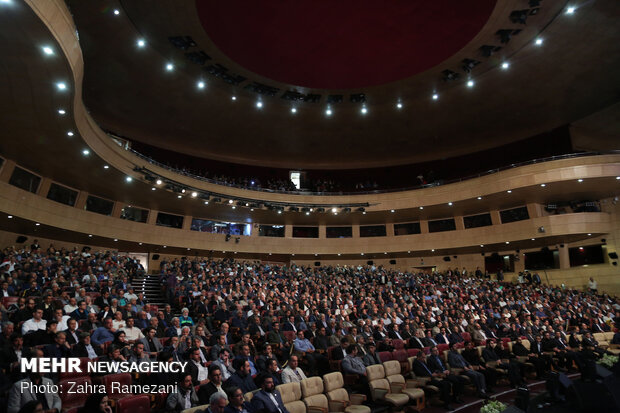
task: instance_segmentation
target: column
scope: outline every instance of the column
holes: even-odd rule
[[[393,237],[395,234],[394,228],[394,224],[392,223],[387,223],[386,226],[386,236],[391,237]]]
[[[44,177],[42,177],[39,187],[37,191],[37,195],[41,196],[46,198],[50,188],[52,181],[51,179]]]
[[[563,244],[564,246],[558,248],[560,267],[560,269],[568,269],[570,268],[570,264],[569,253],[567,244]]]
[[[455,222],[456,230],[463,230],[465,229],[463,216],[455,216],[454,218]]]
[[[75,207],[79,209],[84,210],[86,205],[86,201],[89,195],[89,193],[84,191],[79,191],[77,198],[76,197]]]
[[[428,222],[427,220],[420,220],[420,226],[421,234],[425,234],[429,233],[429,229]]]
[[[319,239],[325,239],[326,237],[326,225],[324,224],[319,224],[318,231],[318,235]]]
[[[493,225],[497,225],[501,224],[501,219],[500,214],[498,210],[491,210],[490,212],[492,223]]]

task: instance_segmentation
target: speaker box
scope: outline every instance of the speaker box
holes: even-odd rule
[[[609,258],[614,259],[618,259],[618,255],[617,252],[609,252],[608,254]]]
[[[367,265],[372,265],[375,263],[371,260],[369,260],[368,262],[367,260]]]
[[[28,238],[25,236],[18,236],[16,239],[16,243],[21,244],[21,243],[25,243]]]
[[[446,262],[452,261],[450,260],[452,259],[448,256],[449,257],[445,257],[442,259]]]
[[[396,260],[394,259],[392,259],[388,262],[392,265],[395,265],[396,264]]]
[[[153,254],[152,257],[153,260],[159,260],[160,256],[159,254]]]
[[[315,261],[317,262],[314,262],[314,265],[317,267],[321,266],[321,263],[319,261]]]

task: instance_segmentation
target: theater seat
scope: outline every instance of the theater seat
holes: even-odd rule
[[[126,397],[119,399],[117,403],[116,413],[150,413],[151,409],[150,403],[150,399],[148,395],[143,394],[141,395],[129,395]]]
[[[400,363],[397,361],[389,361],[384,363],[383,364],[386,378],[390,384],[392,390],[396,393],[402,393],[407,395],[410,399],[416,403],[416,410],[421,411],[425,406],[425,395],[423,390],[418,388],[418,382],[414,380],[406,380],[404,376],[401,373]]]
[[[114,390],[120,390],[112,388],[112,383],[119,383],[120,386],[132,384],[132,377],[130,373],[122,373],[118,374],[108,374],[103,377],[103,383],[109,398],[112,400],[118,400],[127,397],[132,395]]]
[[[326,413],[330,411],[327,396],[323,393],[324,389],[323,380],[319,377],[311,377],[301,381],[300,384],[302,392],[303,401],[305,404],[308,412]]]
[[[277,385],[276,389],[281,393],[283,403],[287,410],[291,413],[306,413],[306,406],[302,400],[302,395],[301,388],[299,383],[286,383],[286,384]]]
[[[205,405],[197,406],[192,408],[186,409],[181,411],[181,413],[194,413],[205,410],[209,407],[209,403]]]
[[[392,354],[391,352],[385,351],[383,352],[379,352],[378,355],[381,362],[389,361],[393,359]]]
[[[384,403],[389,405],[390,407],[398,409],[408,404],[410,399],[408,395],[401,393],[393,393],[392,388],[386,378],[383,365],[373,365],[367,367],[367,377],[372,397],[374,402]]]
[[[85,357],[87,358],[79,358],[80,360],[80,368],[81,372],[63,372],[59,373],[59,380],[62,380],[72,378],[87,376],[89,375],[87,365],[89,361],[89,358]]]
[[[69,394],[70,389],[76,389],[83,386],[92,384],[91,380],[89,376],[83,376],[70,379],[67,379],[59,381],[59,388],[63,390],[59,394],[61,400],[63,411],[76,407],[82,407],[85,403],[90,393],[77,393],[77,392]]]
[[[335,412],[356,413],[370,413],[371,409],[367,406],[361,405],[366,400],[366,396],[361,394],[349,394],[345,388],[344,390],[344,380],[342,374],[339,372],[333,372],[323,376],[323,382],[329,405],[329,411]]]

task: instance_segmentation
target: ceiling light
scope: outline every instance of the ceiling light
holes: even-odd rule
[[[531,241],[535,241],[535,238],[531,238]]]
[[[480,200],[483,198],[480,196],[478,196],[477,199]]]
[[[197,87],[200,89],[204,89],[205,85],[204,81],[200,81],[197,83]]]
[[[398,102],[396,105],[397,109],[402,109],[403,106],[401,102]]]
[[[362,214],[365,215],[366,215],[366,211],[363,211]]]
[[[67,88],[66,84],[64,82],[60,82],[56,84],[56,85],[59,91],[60,90],[66,90]]]
[[[182,195],[178,195],[177,198],[180,199],[182,198]]]
[[[546,184],[542,183],[544,184],[539,185],[542,187],[546,187]]]
[[[68,131],[70,132],[67,132],[67,135],[70,137],[74,136],[74,133],[72,131]]]
[[[262,101],[258,101],[256,104],[257,109],[258,108],[262,108],[263,106],[263,105]]]
[[[583,179],[578,179],[577,182],[579,182],[579,183],[583,182]]]
[[[507,241],[506,240],[505,244],[509,244],[511,242]]]
[[[341,256],[340,252],[339,254],[338,252],[338,256]]]
[[[166,66],[166,70],[168,71],[172,71],[174,69],[174,65],[172,63],[168,63]]]
[[[617,175],[616,180],[620,180],[620,176],[618,176]]]
[[[501,66],[502,69],[508,69],[510,65],[508,62],[503,62]]]
[[[120,13],[121,12],[117,9],[114,9],[113,13],[115,14],[113,15],[119,15]]]
[[[512,190],[507,190],[507,193],[512,193]]]
[[[197,192],[193,192],[192,191],[191,196],[195,198],[196,196],[197,198],[198,193]]]
[[[297,109],[293,107],[292,109],[291,107],[291,113],[296,113],[297,111]]]
[[[141,242],[137,243],[140,245],[143,245],[143,243]]]
[[[332,110],[328,108],[325,113],[327,116],[331,116],[333,112],[332,111]]]
[[[88,237],[91,238],[94,236],[91,234],[89,234]]]
[[[84,149],[82,152],[82,153],[84,156],[88,156],[90,153],[91,152],[87,149]]]
[[[454,203],[450,202],[449,201],[448,206],[452,206],[453,204]]]
[[[567,14],[573,14],[575,12],[576,8],[574,7],[568,7],[566,11]]]
[[[394,213],[396,211],[393,209],[391,209],[391,213]]]
[[[237,97],[236,99],[236,95],[235,97],[234,95],[230,98],[234,101],[236,101]]]
[[[592,236],[592,234],[590,233],[586,234],[589,236]]]
[[[209,204],[209,201],[205,201],[204,204],[207,205]]]
[[[186,191],[186,189],[182,189],[181,192],[182,193],[184,194]]]
[[[387,252],[384,252],[384,255],[387,255]]]
[[[310,212],[306,212],[305,215],[308,215],[306,216],[310,215]]]
[[[435,93],[432,95],[432,99],[434,100],[438,100],[439,96],[437,93]]]
[[[435,249],[432,249],[431,252],[435,252]]]
[[[471,88],[472,87],[474,86],[474,82],[473,80],[469,80],[467,83],[467,86]]]
[[[132,182],[133,178],[129,176],[125,176],[127,177],[125,179],[127,183]]]
[[[152,191],[155,191],[157,189],[154,187],[152,187]]]
[[[367,114],[367,109],[366,107],[362,107],[361,109],[361,113],[363,114]]]
[[[337,208],[334,207],[330,210],[334,213],[338,212],[337,211]]]
[[[103,168],[105,169],[109,169],[109,166],[108,165],[104,165]]]
[[[63,109],[59,109],[58,112],[59,115],[65,115],[66,113],[67,112]]]
[[[161,185],[162,184],[162,180],[161,179],[157,179],[156,182],[157,185]]]
[[[233,205],[232,208],[233,210],[236,209],[236,206]]]
[[[480,247],[484,247],[484,244],[480,244]]]
[[[14,217],[12,215],[8,215],[7,217],[8,219],[12,219]]]
[[[35,226],[40,226],[40,223],[36,222],[38,223],[35,223]]]
[[[165,246],[164,244],[163,248],[167,248],[166,244]]]
[[[232,204],[234,202],[231,198],[228,202],[230,204]]]
[[[422,210],[425,208],[422,206],[420,206],[419,209]]]
[[[543,44],[543,40],[542,38],[538,38],[535,40],[535,44],[540,46],[541,45]]]
[[[141,48],[145,47],[146,43],[143,39],[139,39],[137,42],[137,46]]]
[[[363,256],[364,254],[362,251],[361,255]]]
[[[411,252],[412,251],[408,251],[409,255]]]
[[[251,208],[250,211],[253,212],[254,210],[254,208]]]
[[[42,48],[43,52],[47,55],[52,55],[54,54],[54,50],[50,47],[48,46],[46,46]]]
[[[278,210],[277,213],[280,214],[283,212],[280,210]]]

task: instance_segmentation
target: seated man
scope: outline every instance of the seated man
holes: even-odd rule
[[[478,390],[478,397],[488,398],[485,375],[473,369],[470,363],[465,360],[461,354],[459,354],[453,343],[450,347],[450,350],[448,354],[448,362],[452,368],[464,369],[463,370],[462,374],[470,378]]]
[[[444,408],[448,410],[453,410],[449,403],[454,400],[456,402],[462,402],[455,387],[453,392],[453,386],[452,382],[446,379],[444,373],[437,372],[433,372],[427,364],[426,361],[426,356],[424,352],[418,352],[412,365],[413,373],[418,377],[425,377],[431,379],[426,383],[439,388],[440,392],[440,397],[444,404]]]
[[[188,373],[184,373],[177,386],[177,391],[169,394],[166,403],[166,410],[171,411],[180,412],[180,411],[194,407],[198,405],[198,398],[192,383],[192,376]]]
[[[303,331],[299,330],[297,333],[297,337],[294,341],[294,350],[302,355],[308,362],[311,375],[320,375],[326,373],[328,369],[328,362],[325,356],[316,352],[315,348],[309,340],[305,336]]]
[[[234,386],[241,388],[244,393],[251,392],[257,388],[250,374],[250,365],[248,361],[244,359],[237,358],[233,360],[233,368],[237,371],[228,378],[225,383],[224,388]]]
[[[298,357],[295,355],[291,355],[289,359],[288,365],[282,372],[282,377],[283,383],[298,382],[302,380],[307,378],[304,372],[298,366]]]
[[[211,395],[217,392],[224,392],[222,385],[223,385],[222,374],[221,369],[217,366],[211,365],[208,370],[208,374],[209,382],[206,384],[201,386],[197,392],[199,400],[199,405],[209,404],[209,399]]]
[[[261,390],[256,393],[252,398],[251,403],[256,412],[275,413],[289,413],[289,412],[284,405],[281,395],[276,389],[272,377],[266,374],[261,374],[258,379],[261,384]]]

